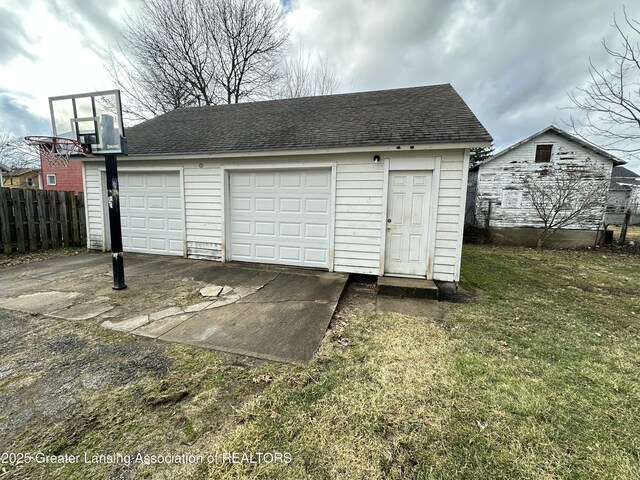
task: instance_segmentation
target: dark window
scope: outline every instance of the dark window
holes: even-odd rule
[[[550,162],[551,158],[552,146],[551,144],[541,144],[536,146],[536,150],[535,163],[545,163]]]

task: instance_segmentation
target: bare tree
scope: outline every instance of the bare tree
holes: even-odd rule
[[[145,119],[184,106],[206,105],[217,103],[215,79],[217,63],[212,52],[211,35],[203,18],[201,6],[202,0],[142,0],[137,15],[126,20],[118,49],[110,52],[109,70],[114,81],[125,97],[123,112],[135,120]]]
[[[299,48],[297,56],[283,60],[282,65],[282,74],[279,89],[275,96],[279,98],[291,98],[320,95],[326,95],[334,93],[338,88],[341,82],[334,63],[329,63],[329,58],[318,54],[317,62],[311,62],[310,55],[306,54],[303,48]]]
[[[604,49],[613,63],[613,68],[597,69],[590,60],[589,74],[590,79],[586,87],[577,89],[569,94],[574,110],[578,110],[581,114],[579,118],[571,117],[569,124],[577,135],[586,140],[589,136],[598,138],[601,145],[607,149],[636,155],[640,153],[640,22],[628,18],[626,10],[623,10],[625,23],[621,26],[615,17],[613,26],[616,30],[619,43],[614,46],[602,40]]]
[[[282,9],[279,5],[268,0],[211,0],[201,1],[202,15],[209,31],[217,63],[216,84],[221,87],[224,95],[222,100],[228,103],[237,103],[242,99],[262,96],[269,91],[270,85],[278,80],[279,74],[277,67],[289,35],[283,25]]]
[[[12,170],[30,168],[35,168],[39,167],[39,158],[38,149],[31,146],[23,138],[15,136],[10,132],[0,128],[0,163]]]
[[[592,160],[580,165],[545,164],[536,172],[524,178],[524,194],[530,201],[542,226],[538,230],[538,237],[537,248],[541,249],[548,238],[559,229],[577,225],[584,226],[588,225],[598,228],[602,225],[610,178],[605,170],[597,166]]]
[[[181,107],[237,102],[245,98],[255,98],[262,95],[269,84],[277,80],[278,74],[277,64],[288,35],[284,28],[281,7],[269,0],[141,0],[139,14],[128,18],[118,48],[110,52],[109,69],[113,79],[125,97],[125,112],[130,119],[144,119]]]

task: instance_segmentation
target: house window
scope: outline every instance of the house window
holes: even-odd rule
[[[56,174],[47,174],[47,185],[55,186],[57,184],[56,179]]]
[[[33,186],[33,178],[27,178],[26,182],[27,184],[27,186]]]
[[[504,190],[502,197],[502,208],[519,208],[521,204],[521,192],[517,190]]]
[[[552,144],[540,144],[536,146],[536,150],[535,163],[547,163],[551,161]]]

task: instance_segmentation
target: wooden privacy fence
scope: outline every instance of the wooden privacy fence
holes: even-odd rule
[[[86,245],[86,220],[83,194],[77,195],[74,192],[0,188],[0,253],[9,254],[16,252],[21,253],[43,249]]]

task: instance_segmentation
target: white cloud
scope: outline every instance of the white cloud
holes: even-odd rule
[[[613,39],[612,13],[621,15],[623,0],[540,1],[512,0],[420,0],[293,0],[288,3],[286,21],[292,32],[292,56],[301,47],[314,59],[319,53],[335,64],[342,79],[341,92],[359,91],[451,82],[495,138],[499,149],[569,115],[560,107],[569,106],[567,92],[586,83],[589,57],[598,65],[605,65],[608,60],[599,41],[604,35]],[[31,124],[41,128],[41,119],[48,117],[48,96],[114,87],[103,67],[101,52],[116,41],[125,9],[134,10],[139,1],[69,0],[0,0],[0,8],[8,9],[21,23],[12,39],[0,53],[0,94],[10,111],[0,112],[0,127],[12,122],[27,130]],[[627,10],[631,17],[640,19],[640,4],[627,2]],[[640,171],[640,161],[631,165]]]

